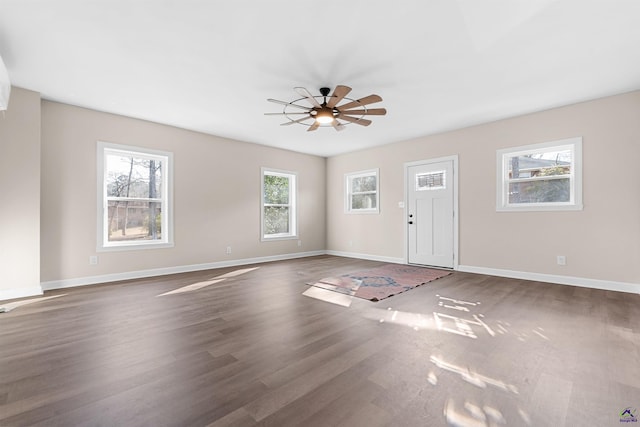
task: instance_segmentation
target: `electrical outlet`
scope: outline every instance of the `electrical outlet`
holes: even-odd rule
[[[231,246],[227,246],[226,249],[226,254],[230,254],[232,253],[232,249]]]
[[[98,256],[94,256],[89,256],[89,264],[92,265],[97,265],[98,263]]]
[[[558,255],[557,258],[557,264],[560,265],[566,265],[566,257],[561,255]]]
[[[302,246],[302,244],[301,240],[298,240],[297,242],[297,246],[300,247]]]

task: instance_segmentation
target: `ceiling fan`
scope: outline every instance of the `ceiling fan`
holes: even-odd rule
[[[324,87],[320,88],[320,95],[313,96],[307,89],[300,87],[293,88],[302,98],[289,102],[272,99],[266,100],[274,103],[284,105],[283,111],[278,113],[265,113],[265,115],[283,115],[289,120],[280,126],[299,124],[309,126],[308,131],[316,131],[321,125],[331,126],[338,131],[344,130],[346,124],[353,123],[368,127],[372,121],[363,117],[367,115],[386,115],[386,108],[367,108],[368,105],[382,101],[380,96],[373,94],[356,100],[346,97],[352,89],[346,86],[339,85],[334,88],[333,94],[329,96],[330,88]],[[304,100],[309,103],[311,107],[297,103]],[[341,101],[347,101],[340,105]],[[296,116],[304,116],[299,118]],[[312,120],[312,122],[304,123]]]

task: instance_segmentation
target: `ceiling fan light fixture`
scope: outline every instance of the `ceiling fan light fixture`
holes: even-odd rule
[[[321,124],[328,124],[332,122],[333,122],[334,118],[333,112],[329,109],[320,109],[315,116],[316,121]]]

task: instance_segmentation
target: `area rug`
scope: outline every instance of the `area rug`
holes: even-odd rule
[[[307,284],[317,287],[369,300],[374,301],[379,301],[389,297],[409,290],[421,285],[451,274],[452,272],[427,268],[397,264],[387,264],[382,266],[339,276],[323,278],[316,282]]]

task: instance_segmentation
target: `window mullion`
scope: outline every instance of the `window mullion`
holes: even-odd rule
[[[539,176],[524,178],[509,178],[508,181],[509,183],[532,182],[555,180],[565,179],[570,180],[572,175],[566,174],[564,175],[557,175]]]

